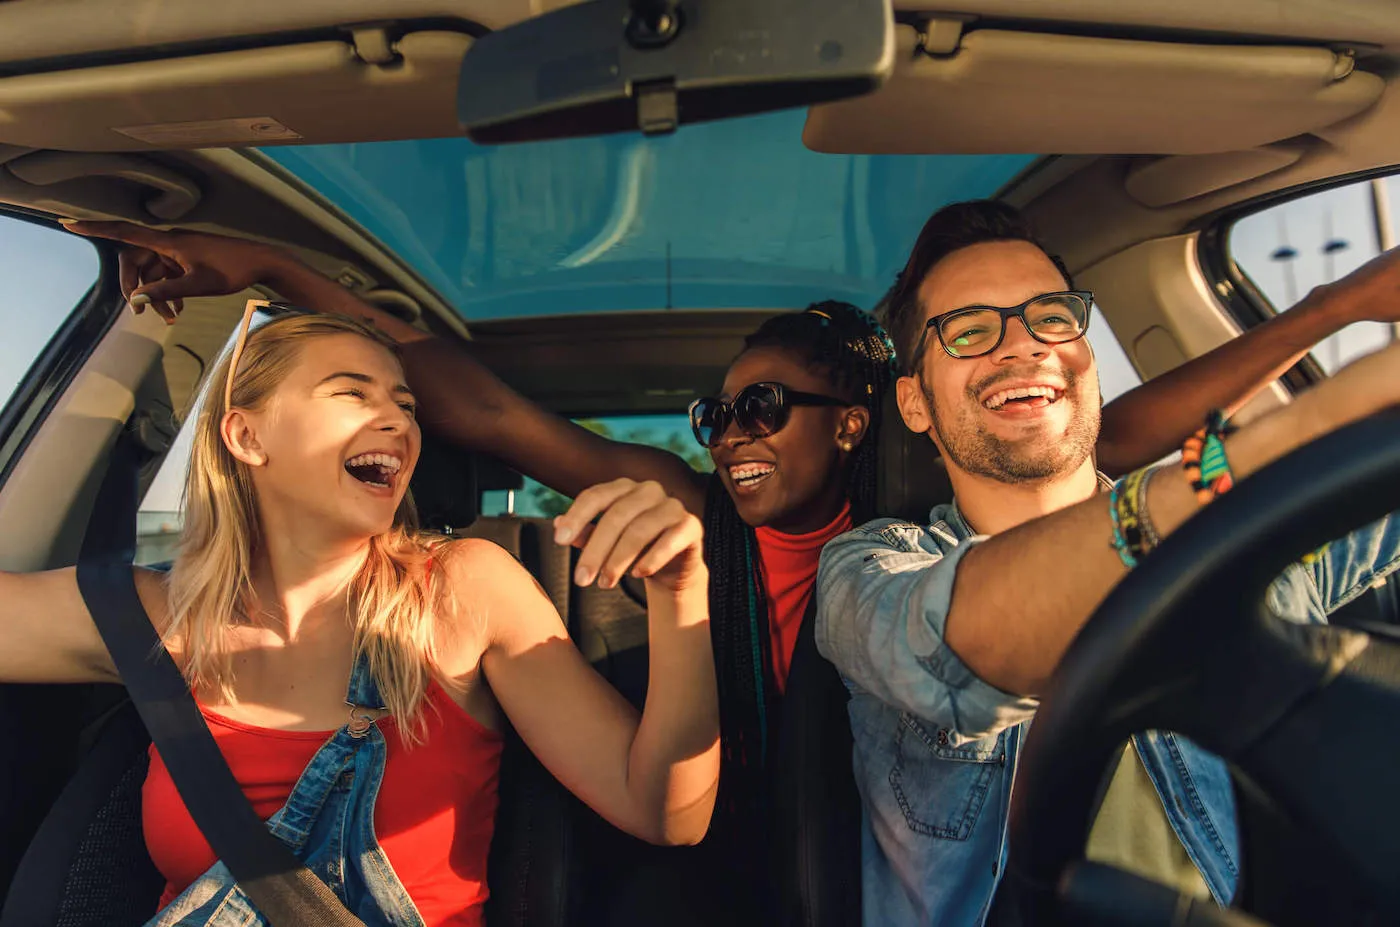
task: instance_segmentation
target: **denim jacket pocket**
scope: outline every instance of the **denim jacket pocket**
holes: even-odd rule
[[[1005,732],[956,745],[946,729],[934,729],[910,713],[902,712],[895,736],[894,762],[888,778],[893,794],[911,831],[928,836],[951,840],[966,840],[972,834],[988,795],[1006,763]]]

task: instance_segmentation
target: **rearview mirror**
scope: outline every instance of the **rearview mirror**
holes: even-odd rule
[[[874,91],[893,69],[894,43],[890,0],[591,0],[524,21],[478,39],[463,59],[458,92],[458,119],[473,140],[484,143],[526,141],[639,130],[650,135],[674,131],[680,125],[827,102]]]

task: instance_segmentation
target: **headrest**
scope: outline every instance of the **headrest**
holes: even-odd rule
[[[477,483],[475,462],[471,454],[443,441],[433,439],[425,432],[419,460],[410,485],[419,516],[420,525],[426,530],[439,531],[470,525],[477,518],[480,494]]]
[[[524,488],[524,477],[517,471],[511,468],[495,457],[484,455],[476,455],[474,459],[475,478],[478,492],[517,490]]]
[[[919,524],[926,524],[931,507],[952,501],[953,493],[944,464],[933,441],[925,434],[915,434],[906,427],[899,413],[895,390],[889,389],[882,414],[879,450],[880,471],[877,487],[877,507],[880,515],[903,519]]]

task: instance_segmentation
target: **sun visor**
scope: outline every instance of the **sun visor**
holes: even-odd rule
[[[1302,145],[1284,143],[1268,148],[1195,155],[1174,155],[1143,161],[1132,166],[1124,179],[1124,187],[1129,196],[1145,206],[1159,208],[1179,203],[1264,176],[1297,163],[1306,153]]]
[[[895,72],[883,88],[865,97],[811,108],[803,140],[814,151],[833,153],[909,153],[1202,154],[1257,147],[1337,123],[1370,107],[1384,91],[1383,78],[1354,69],[1351,56],[1316,47],[1213,45],[980,29],[952,40],[945,55],[925,52],[913,27],[899,27]]]
[[[382,29],[354,29],[342,40],[327,40],[0,77],[0,144],[70,151],[132,151],[294,143],[315,144],[460,135],[455,108],[458,69],[473,39],[465,34],[443,31],[414,32],[392,40]]]

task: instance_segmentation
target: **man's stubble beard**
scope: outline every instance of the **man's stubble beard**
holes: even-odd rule
[[[1093,454],[1100,429],[1102,398],[1096,403],[1077,400],[1080,377],[1067,369],[1063,374],[1067,388],[1059,402],[1072,402],[1070,423],[1061,438],[1008,441],[982,430],[968,407],[951,412],[941,407],[921,376],[919,381],[938,439],[951,463],[968,473],[1013,485],[1047,481],[1077,471]],[[971,402],[980,407],[976,391],[970,388],[966,394]],[[1033,442],[1042,446],[1032,449],[1026,447]]]

